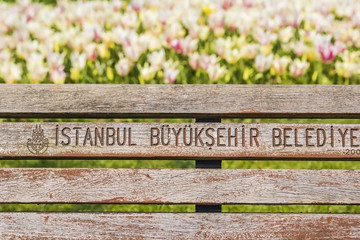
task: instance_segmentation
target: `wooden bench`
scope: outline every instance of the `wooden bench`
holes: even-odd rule
[[[196,204],[196,213],[134,213],[0,212],[0,239],[324,239],[360,239],[360,214],[243,213],[218,213],[224,204],[269,204],[282,205],[301,204],[310,205],[327,204],[360,205],[360,170],[250,169],[221,169],[221,160],[261,159],[280,160],[286,159],[311,160],[360,160],[360,124],[344,124],[238,123],[220,122],[221,119],[266,118],[360,118],[360,86],[274,86],[205,85],[1,85],[0,118],[19,118],[20,122],[0,122],[0,159],[196,159],[196,169],[98,169],[0,168],[0,200],[1,204],[20,203],[52,204],[58,203],[165,204]],[[52,118],[92,118],[99,119],[116,118],[175,118],[196,119],[196,122],[170,123],[73,122],[48,122]],[[26,122],[23,118],[44,118],[45,122]]]

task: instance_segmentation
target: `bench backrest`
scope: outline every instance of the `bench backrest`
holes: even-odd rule
[[[52,238],[95,239],[101,238],[156,239],[207,239],[292,238],[308,239],[321,238],[360,238],[360,214],[228,213],[209,213],[221,211],[221,204],[338,204],[349,205],[360,204],[360,174],[359,170],[251,169],[221,169],[221,160],[262,159],[278,160],[289,159],[308,160],[358,160],[360,155],[360,124],[341,124],[241,123],[242,118],[339,118],[344,119],[360,117],[360,86],[309,86],[175,85],[3,85],[0,89],[0,118],[44,118],[46,122],[0,122],[0,159],[187,159],[196,160],[197,169],[47,169],[7,168],[0,169],[0,203],[66,203],[157,204],[196,204],[198,213],[58,213],[0,212],[0,238]],[[130,123],[117,120],[110,122],[48,122],[48,118],[95,118],[100,119],[117,118],[177,118],[196,119],[196,122],[184,122]],[[224,121],[219,121],[230,118],[240,119],[239,123]]]

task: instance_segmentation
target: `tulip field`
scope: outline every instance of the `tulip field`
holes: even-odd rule
[[[360,0],[281,0],[277,1],[257,0],[186,0],[80,1],[68,1],[60,0],[53,4],[46,4],[20,0],[14,3],[0,2],[0,81],[6,83],[151,83],[184,84],[188,83],[289,84],[356,84],[360,82]]]
[[[56,84],[79,83],[140,84],[360,84],[360,0],[153,0],[71,1],[63,0],[40,2],[42,1],[18,0],[18,1],[0,1],[0,83],[52,83]],[[0,167],[28,167],[161,168],[195,168],[195,161],[103,160],[0,160]],[[30,204],[1,204],[0,211],[18,210],[28,211],[194,211],[195,206],[93,204],[89,205],[54,204],[49,206]],[[223,161],[223,168],[255,168],[360,169],[360,161],[248,161]],[[360,206],[266,206],[223,206],[223,211],[260,212],[360,212]],[[306,120],[314,123],[333,122],[338,124],[339,120]],[[256,119],[236,119],[242,122],[260,122]],[[264,122],[281,122],[282,120],[260,120]],[[0,119],[0,121],[18,121],[18,119]],[[353,123],[359,123],[359,120],[344,120]],[[178,121],[174,120],[151,120],[147,121]],[[61,118],[48,121],[63,121]],[[114,120],[119,121],[140,121],[136,120]],[[290,120],[295,123],[303,120]]]

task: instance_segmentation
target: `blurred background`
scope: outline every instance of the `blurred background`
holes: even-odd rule
[[[203,0],[63,1],[24,1],[0,1],[0,82],[5,84],[16,83],[49,83],[60,84],[83,83],[126,84],[360,84],[360,0]],[[107,168],[194,168],[194,161],[102,160],[0,160],[0,167],[78,167]],[[163,205],[102,205],[98,204],[84,205],[59,204],[47,205],[36,205],[6,204],[0,206],[0,211],[158,211],[195,211],[194,205],[175,206]],[[359,161],[338,162],[334,161],[223,161],[223,168],[257,168],[360,169]],[[268,206],[251,205],[245,206],[223,206],[223,211],[261,212],[360,212],[360,206]],[[194,121],[190,119],[174,120],[148,119],[144,120],[122,119],[101,119],[97,120],[77,119],[1,119],[1,121],[105,121],[130,122],[137,121],[160,122]],[[289,120],[225,119],[224,122],[276,122],[313,123],[359,123],[359,120]]]

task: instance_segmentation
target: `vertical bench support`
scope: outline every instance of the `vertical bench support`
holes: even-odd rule
[[[221,169],[222,160],[196,160],[196,168],[203,169]],[[196,205],[196,212],[221,212],[221,205]],[[207,119],[197,118],[196,121],[196,123],[221,123],[221,119]]]

